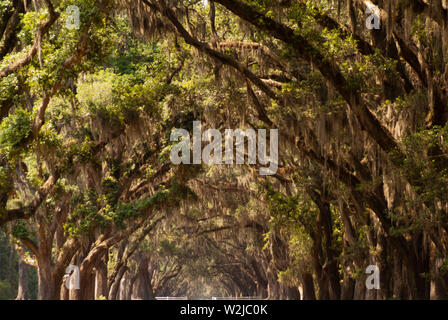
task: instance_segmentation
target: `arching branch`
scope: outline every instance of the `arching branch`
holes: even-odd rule
[[[0,79],[1,79],[11,74],[17,70],[23,67],[32,61],[32,60],[38,52],[38,49],[43,37],[48,33],[52,25],[53,25],[60,15],[59,13],[55,11],[53,6],[50,0],[45,0],[49,11],[49,17],[47,20],[40,24],[36,32],[32,47],[24,57],[12,63],[0,71]]]

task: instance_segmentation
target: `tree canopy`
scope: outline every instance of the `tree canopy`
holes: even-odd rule
[[[153,299],[160,296],[248,296],[276,299],[448,299],[448,1],[444,0],[55,0],[0,0],[0,299]],[[173,164],[169,156],[176,143],[169,138],[173,129],[184,129],[193,134],[193,121],[200,121],[204,129],[278,130],[278,169],[274,175],[259,175],[262,163],[248,164],[250,149],[244,148],[244,165]],[[380,273],[379,290],[366,289],[366,267],[376,265]],[[80,288],[68,290],[65,282],[69,265],[79,266]],[[71,5],[79,9],[79,26],[70,26],[74,14]],[[378,28],[369,26],[368,19],[377,19]]]

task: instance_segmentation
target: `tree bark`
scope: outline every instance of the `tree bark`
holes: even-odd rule
[[[316,297],[314,284],[313,277],[311,273],[304,272],[302,275],[303,296],[303,300],[316,300]]]
[[[18,275],[18,291],[17,295],[16,300],[27,300],[28,298],[28,270],[27,265],[23,260],[21,256],[19,254]]]
[[[55,284],[55,280],[53,276],[52,267],[50,261],[50,256],[44,257],[41,252],[41,256],[38,262],[38,300],[57,300],[58,298],[59,292],[57,292]]]
[[[143,256],[139,257],[138,264],[139,264],[135,282],[133,287],[132,294],[132,300],[154,300],[154,294],[153,289],[151,283],[151,277],[149,273],[149,257],[143,253]]]

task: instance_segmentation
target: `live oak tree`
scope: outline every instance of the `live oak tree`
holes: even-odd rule
[[[157,0],[72,0],[4,0],[0,8],[0,224],[22,261],[37,269],[39,299],[151,299],[158,295],[227,295],[293,299],[411,299],[448,298],[447,144],[448,46],[448,1],[281,0],[222,0],[206,1]],[[224,166],[174,165],[169,161],[171,129],[182,128],[191,132],[193,120],[202,121],[205,128],[279,129],[279,170],[274,176],[259,176],[257,165]],[[68,292],[64,286],[64,270],[69,264],[80,266],[82,289]],[[374,264],[381,270],[381,290],[365,290],[365,267]],[[80,29],[66,29],[67,6],[76,4],[80,9]],[[367,8],[376,5],[379,11],[379,30],[366,28]]]

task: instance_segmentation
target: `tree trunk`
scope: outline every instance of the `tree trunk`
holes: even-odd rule
[[[125,265],[121,265],[117,273],[117,275],[110,287],[108,299],[111,300],[117,300],[119,295],[120,285],[124,275],[127,270],[128,270],[126,266]]]
[[[27,300],[28,298],[28,281],[27,266],[20,255],[19,256],[19,262],[18,267],[19,271],[18,278],[18,291],[17,295],[16,300]]]
[[[102,297],[107,297],[107,254],[105,254],[102,260],[96,265],[95,270],[95,293],[94,295],[95,299],[99,299]]]
[[[47,268],[39,266],[38,271],[38,300],[55,300],[58,298],[57,295],[54,281],[51,270],[49,267]]]
[[[311,273],[303,273],[302,275],[303,295],[303,300],[316,300],[316,297],[314,284],[313,277]]]
[[[151,277],[149,273],[149,260],[148,256],[143,253],[143,254],[138,261],[139,264],[137,273],[137,277],[133,286],[131,300],[154,300],[154,294],[153,289],[151,283]]]

